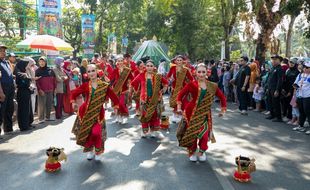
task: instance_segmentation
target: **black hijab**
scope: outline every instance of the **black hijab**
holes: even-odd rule
[[[17,72],[21,72],[25,73],[26,72],[26,68],[29,63],[29,61],[22,59],[18,61],[15,67],[14,74],[16,75],[19,73]]]
[[[38,77],[47,77],[51,76],[50,68],[48,66],[47,68],[47,63],[45,60],[45,66],[43,67],[39,66],[37,70],[35,72],[35,76]]]

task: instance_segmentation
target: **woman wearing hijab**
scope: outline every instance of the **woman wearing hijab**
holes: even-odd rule
[[[36,83],[38,91],[38,108],[39,124],[44,123],[44,119],[47,121],[51,121],[50,115],[52,106],[53,98],[54,91],[56,87],[56,83],[55,76],[54,72],[48,67],[47,66],[46,58],[44,57],[40,57],[39,60],[39,68],[35,71],[35,76],[39,78],[36,81]]]
[[[17,118],[19,127],[21,131],[24,131],[29,130],[33,121],[33,114],[31,106],[31,92],[30,88],[31,80],[31,76],[27,73],[27,69],[29,66],[29,61],[25,60],[20,60],[16,65],[16,66],[14,70],[14,75],[16,76],[17,94],[17,101],[18,105],[17,112]]]
[[[56,110],[55,108],[56,114],[56,119],[61,119],[62,117],[62,113],[64,105],[63,103],[64,91],[64,81],[68,79],[67,75],[64,73],[61,67],[64,61],[65,60],[61,57],[57,57],[55,60],[55,67],[53,70],[55,74],[56,82]]]
[[[72,79],[73,77],[71,69],[71,62],[69,61],[64,61],[63,68],[64,73],[67,75],[67,80],[64,81],[65,87],[64,91],[65,89],[63,100],[64,108],[64,112],[70,115],[72,115],[74,112],[72,105],[70,102],[71,91],[75,89],[75,87],[74,83]]]
[[[35,71],[38,67],[37,68],[36,63],[34,59],[30,57],[26,57],[25,60],[28,61],[29,61],[28,66],[26,70],[26,72],[31,78],[30,88],[31,92],[31,102],[32,112],[34,115],[36,108],[36,97],[38,93],[37,91],[36,82],[37,78],[35,76]]]

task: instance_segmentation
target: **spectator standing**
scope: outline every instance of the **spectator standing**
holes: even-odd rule
[[[254,88],[253,91],[253,98],[256,104],[256,109],[254,111],[260,112],[261,110],[261,103],[264,92],[264,90],[261,84],[261,80],[260,77],[257,77],[256,79],[256,83]]]
[[[13,74],[16,62],[16,58],[17,56],[13,53],[9,53],[8,57],[8,61],[12,72]]]
[[[80,71],[82,78],[82,83],[88,82],[87,71],[88,61],[85,57],[82,61],[80,69]]]
[[[63,72],[62,68],[61,68],[64,61],[65,60],[61,57],[57,57],[55,60],[55,67],[53,70],[55,75],[56,83],[56,87],[55,91],[56,95],[56,107],[55,111],[56,119],[61,119],[62,117],[62,113],[64,105],[63,106],[64,88],[64,81],[68,79],[67,75]]]
[[[306,119],[308,119],[308,123],[310,123],[310,62],[305,62],[304,65],[303,73],[299,74],[297,77],[295,82],[294,83],[295,85],[298,89],[299,99],[298,97],[297,102],[300,114],[299,121],[299,127],[292,129],[294,130],[298,130],[301,132],[307,131],[306,132],[306,134],[310,135],[310,130],[306,131],[306,129],[304,126]]]
[[[251,73],[250,67],[247,65],[248,59],[249,61],[248,57],[244,56],[240,58],[240,69],[237,76],[236,75],[235,83],[237,87],[237,93],[239,104],[239,110],[240,110],[242,115],[247,115],[248,97],[248,93],[247,91],[249,87],[249,81]]]
[[[15,77],[16,75],[17,96],[16,100],[17,100],[18,105],[17,110],[17,115],[18,125],[20,129],[20,131],[24,131],[28,130],[32,127],[31,125],[33,122],[33,112],[31,106],[31,91],[30,87],[31,81],[31,77],[27,72],[27,68],[30,67],[29,62],[30,61],[24,60],[20,60],[16,65],[14,71]]]
[[[290,121],[292,118],[292,107],[290,104],[291,101],[294,93],[294,90],[293,85],[299,73],[297,66],[297,59],[291,59],[289,62],[289,68],[286,70],[284,78],[282,93],[282,100],[283,116],[289,119]]]
[[[209,81],[217,83],[219,82],[219,78],[217,70],[217,67],[214,60],[212,60],[210,61],[211,69],[211,75],[208,77]]]
[[[36,82],[35,71],[37,68],[35,60],[30,57],[26,57],[25,60],[28,61],[29,61],[28,66],[27,68],[26,66],[26,72],[31,78],[30,88],[31,94],[31,106],[33,115],[35,114],[36,106],[36,97],[38,93],[37,91]]]
[[[12,124],[13,126],[12,118],[14,110],[14,103],[13,99],[15,94],[15,89],[13,76],[11,68],[9,63],[5,60],[6,52],[7,47],[4,45],[0,45],[0,62],[1,80],[1,84],[3,92],[5,96],[4,100],[1,104],[0,119],[0,127],[3,123],[3,129],[5,133],[9,133],[13,131]]]
[[[52,106],[54,90],[55,90],[56,86],[55,74],[54,73],[47,65],[46,58],[44,57],[40,57],[39,60],[39,67],[36,71],[35,74],[37,78],[36,83],[38,91],[38,110],[39,122],[37,123],[44,123],[44,121],[51,121],[54,119],[51,119],[50,115]]]
[[[63,97],[64,107],[64,112],[70,115],[72,115],[74,112],[72,105],[72,103],[70,101],[71,91],[75,89],[76,88],[74,83],[72,79],[73,79],[72,69],[71,71],[71,69],[72,65],[70,61],[64,61],[63,68],[64,73],[67,75],[67,80],[64,81],[65,86],[64,99]]]
[[[274,55],[271,57],[272,63],[272,68],[269,75],[267,85],[268,96],[271,97],[271,111],[270,115],[265,119],[272,119],[273,122],[282,122],[282,116],[280,100],[280,94],[282,89],[283,79],[283,71],[280,64],[281,64],[282,58],[282,57],[278,55]]]
[[[224,67],[223,83],[224,93],[224,94],[226,98],[227,100],[230,94],[230,85],[229,81],[231,80],[230,65],[229,67],[228,65]]]

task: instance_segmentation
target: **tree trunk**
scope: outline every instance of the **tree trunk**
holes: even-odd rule
[[[257,57],[260,64],[264,64],[265,63],[267,47],[268,44],[266,42],[266,36],[265,38],[266,33],[262,31],[258,36],[256,49],[256,57]]]
[[[226,30],[225,31],[225,40],[224,38],[225,44],[225,58],[226,60],[230,60],[230,53],[229,40],[230,34],[228,29]]]
[[[286,37],[286,49],[285,56],[288,58],[292,57],[291,56],[291,41],[293,29],[294,23],[296,19],[296,16],[294,15],[292,15],[291,18],[289,25],[289,26]]]
[[[24,39],[25,30],[24,26],[25,28],[24,23],[24,18],[23,17],[19,17],[18,19],[20,34],[19,34],[22,40],[23,39]]]
[[[103,42],[103,18],[101,18],[99,22],[99,27],[98,36],[95,44],[95,48],[96,46],[97,48],[101,46]],[[100,49],[97,50],[101,51]]]

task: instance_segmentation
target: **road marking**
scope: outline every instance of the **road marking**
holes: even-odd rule
[[[207,159],[212,168],[215,172],[215,174],[220,183],[224,190],[235,190],[235,189],[231,183],[225,176],[227,176],[232,175],[228,173],[228,172],[221,169],[217,161],[210,156],[207,156]]]

